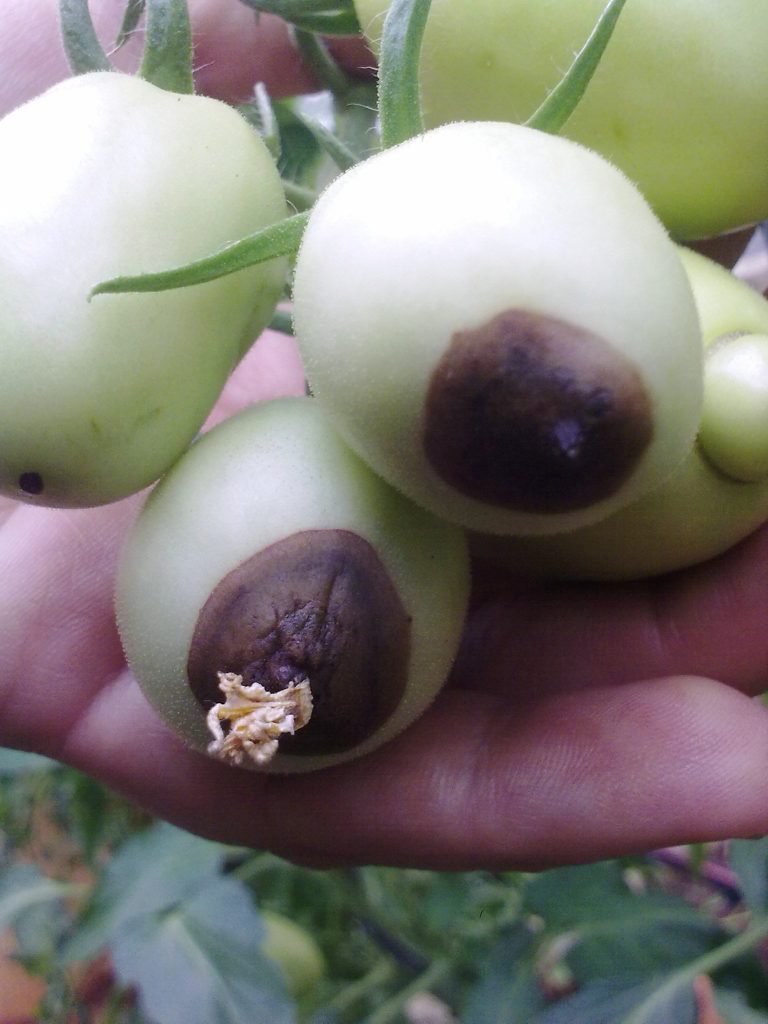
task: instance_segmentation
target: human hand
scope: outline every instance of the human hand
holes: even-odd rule
[[[605,857],[675,843],[761,833],[768,829],[768,801],[762,792],[768,740],[767,711],[750,697],[766,688],[768,588],[768,529],[713,562],[656,582],[616,586],[530,585],[478,565],[472,610],[454,676],[431,710],[400,738],[362,760],[310,776],[263,776],[222,766],[188,750],[153,714],[125,666],[114,621],[112,592],[117,553],[138,502],[132,499],[96,510],[55,511],[4,503],[0,541],[0,742],[39,751],[78,766],[162,817],[213,838],[265,848],[315,866],[372,862],[438,868],[537,868]],[[289,339],[265,334],[233,377],[214,416],[219,418],[252,401],[302,389],[296,353]],[[210,1],[206,10],[231,8],[229,0]],[[25,12],[46,14],[42,4],[28,4]]]

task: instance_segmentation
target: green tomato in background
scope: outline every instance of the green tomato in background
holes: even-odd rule
[[[260,911],[266,934],[261,946],[262,952],[278,964],[285,978],[289,990],[295,998],[299,999],[308,994],[322,981],[326,973],[326,963],[319,946],[308,932],[290,919],[273,911],[265,909]]]
[[[537,576],[577,579],[631,579],[657,575],[703,562],[732,547],[768,519],[768,466],[761,478],[735,475],[747,465],[751,470],[768,447],[768,414],[764,412],[761,424],[744,438],[740,410],[745,401],[737,395],[727,435],[722,420],[717,420],[716,447],[720,468],[712,459],[703,433],[683,463],[663,486],[599,523],[561,535],[544,538],[504,538],[475,535],[470,542],[476,555],[514,571]],[[737,349],[768,334],[768,300],[720,266],[695,253],[681,249],[681,257],[689,275],[700,314],[707,357],[707,370],[712,359],[719,361],[733,345]],[[758,385],[768,379],[768,353],[766,349],[762,372],[756,373]],[[730,474],[722,471],[730,458]],[[708,395],[705,390],[704,409],[708,408]],[[758,460],[749,456],[756,448]]]
[[[437,515],[467,527],[494,533],[552,533],[595,521],[657,486],[683,460],[692,443],[701,413],[703,356],[694,299],[676,248],[636,188],[607,161],[571,141],[508,123],[477,122],[443,126],[368,159],[332,182],[312,211],[294,269],[294,324],[313,392],[349,444],[395,487]]]
[[[671,232],[681,240],[711,236],[768,217],[768,62],[764,59],[768,34],[768,3],[754,0],[629,0],[588,90],[562,133],[591,147],[621,168],[640,188]],[[426,126],[458,120],[526,120],[559,81],[602,12],[606,0],[432,0],[421,57],[421,85]],[[374,49],[378,46],[387,0],[354,0],[360,22]]]
[[[236,362],[270,318],[284,283],[285,264],[277,260],[204,285],[153,294],[102,295],[89,300],[90,289],[105,279],[166,269],[198,258],[287,215],[285,197],[274,162],[262,141],[232,108],[208,98],[175,94],[120,73],[95,73],[67,80],[6,116],[0,123],[0,434],[0,492],[12,498],[52,506],[86,506],[112,501],[147,486],[170,466],[195,436]]]

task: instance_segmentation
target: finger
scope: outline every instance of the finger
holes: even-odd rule
[[[48,749],[77,716],[107,678],[120,671],[125,664],[115,626],[112,597],[115,570],[122,538],[138,504],[137,498],[92,510],[54,510],[18,505],[0,530],[0,742],[10,745],[33,746]]]
[[[274,15],[263,15],[257,20],[253,10],[233,0],[190,0],[189,5],[193,36],[196,87],[199,92],[234,103],[250,99],[256,82],[263,82],[273,97],[297,94],[317,89],[320,85],[302,62],[288,26]],[[4,28],[0,38],[0,115],[72,74],[62,44],[57,0],[0,0],[0,19]],[[121,70],[134,71],[140,58],[142,39],[141,28],[119,53],[111,53],[125,7],[124,0],[92,0],[89,5],[96,30],[104,47]],[[353,70],[370,66],[371,58],[361,41],[349,39],[335,44],[335,51],[345,65]]]
[[[268,330],[263,332],[242,360],[227,382],[216,406],[206,422],[207,429],[241,409],[257,401],[292,395],[302,395],[305,390],[305,378],[303,365],[296,342],[292,337],[275,331]]]
[[[157,814],[191,830],[226,841],[266,849],[302,862],[318,864],[375,863],[446,870],[538,868],[629,854],[661,846],[765,833],[768,828],[768,799],[764,783],[768,744],[768,712],[758,703],[711,680],[684,677],[519,703],[493,695],[447,691],[418,723],[384,749],[349,765],[301,776],[266,776],[226,767],[183,749],[152,714],[127,672],[120,675],[61,740],[58,752]]]
[[[454,675],[458,684],[506,693],[538,693],[622,683],[632,680],[679,674],[694,674],[717,678],[750,694],[768,689],[768,530],[767,526],[723,556],[689,570],[634,584],[513,584],[502,574],[478,583],[477,606],[471,618]]]

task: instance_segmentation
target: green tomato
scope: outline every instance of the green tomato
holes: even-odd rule
[[[277,170],[263,142],[234,110],[213,99],[169,93],[140,79],[116,73],[94,73],[67,80],[6,116],[0,123],[0,436],[0,492],[15,499],[53,506],[84,506],[108,502],[145,487],[169,467],[194,438],[234,365],[269,319],[283,286],[286,265],[278,260],[204,285],[153,294],[100,295],[89,301],[89,291],[104,279],[165,269],[201,257],[286,215],[286,202]]]
[[[741,481],[759,481],[768,476],[768,333],[756,334],[740,334],[724,338],[708,355],[705,372],[705,398],[698,442],[706,457],[725,474]]]
[[[285,771],[307,770],[346,760],[371,750],[400,731],[425,710],[446,678],[458,646],[468,593],[468,561],[464,534],[409,503],[369,470],[343,443],[314,398],[293,398],[258,404],[203,435],[153,490],[128,539],[117,582],[117,617],[128,662],[153,706],[192,746],[236,765]]]
[[[650,490],[675,469],[692,445],[702,401],[702,350],[695,303],[676,248],[637,190],[607,161],[567,140],[508,123],[464,123],[441,127],[371,158],[335,180],[313,208],[295,267],[293,320],[312,388],[350,445],[393,485],[436,514],[470,528],[497,533],[551,533],[595,521]]]
[[[279,966],[285,978],[289,991],[298,999],[309,994],[322,980],[326,973],[326,965],[322,952],[313,938],[307,931],[285,916],[266,909],[261,911],[261,917],[266,929],[266,935],[261,946],[262,951]]]
[[[562,133],[595,149],[622,169],[638,185],[669,229],[680,239],[702,238],[757,221],[768,216],[768,132],[768,67],[763,50],[768,34],[768,3],[757,0],[630,0],[622,14],[599,68]],[[606,0],[432,0],[421,57],[421,87],[427,126],[458,120],[527,120],[558,82],[604,9]],[[388,0],[354,0],[359,19],[374,49],[378,44]]]
[[[472,547],[477,555],[518,572],[542,576],[577,579],[631,579],[657,575],[703,562],[732,547],[768,519],[768,473],[753,482],[742,482],[718,470],[699,442],[671,478],[656,490],[598,524],[549,538],[508,538],[473,536]],[[681,254],[697,300],[708,358],[716,354],[722,345],[768,332],[768,301],[728,271],[700,255],[682,249]],[[740,430],[741,422],[736,409],[735,434],[721,437],[730,453],[736,446],[742,459],[755,465]],[[764,451],[768,423],[765,419],[756,440],[759,451]]]

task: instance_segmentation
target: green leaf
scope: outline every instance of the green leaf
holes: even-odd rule
[[[241,0],[248,6],[259,13],[275,14],[297,28],[322,35],[358,35],[361,30],[352,0]]]
[[[58,881],[45,876],[36,866],[19,864],[13,866],[0,877],[0,931],[13,925],[24,915],[43,905],[58,903],[67,898],[84,892],[83,886],[75,883]]]
[[[527,911],[543,918],[548,934],[568,933],[570,946],[567,961],[579,982],[619,973],[636,977],[683,965],[705,954],[723,940],[724,934],[721,928],[680,899],[653,892],[634,894],[624,884],[621,866],[613,861],[599,864],[553,870],[534,880],[528,888],[525,901]]]
[[[393,0],[385,17],[379,57],[379,109],[382,148],[388,148],[419,134],[424,130],[418,77],[421,46],[431,0]]]
[[[505,931],[482,958],[480,977],[468,994],[460,1016],[462,1024],[507,1024],[511,1021],[529,1021],[535,1013],[543,1008],[545,1001],[538,979],[533,951],[533,939],[529,930],[521,924]]]
[[[192,34],[186,0],[146,0],[146,32],[144,49],[138,75],[146,80],[169,91],[187,94],[194,93],[192,70]]]
[[[732,870],[737,874],[745,902],[754,911],[760,913],[768,909],[768,837],[756,840],[732,840],[729,850],[729,860]]]
[[[90,14],[88,0],[59,0],[59,12],[63,45],[68,62],[73,73],[80,74],[96,71],[110,71],[115,70],[99,41]]]
[[[248,890],[234,878],[215,878],[193,896],[164,913],[147,914],[124,924],[111,943],[111,955],[119,981],[125,986],[135,986],[143,1013],[160,1024],[294,1024],[294,1006],[278,968],[261,952],[260,945],[265,933],[261,918],[251,902]]]
[[[114,49],[118,51],[128,40],[137,27],[146,7],[146,0],[128,0],[121,25],[114,43]]]
[[[527,126],[548,132],[555,133],[560,130],[577,107],[595,72],[611,37],[626,0],[609,0],[583,48],[578,53],[568,71],[547,98],[526,122]]]
[[[657,999],[658,989],[652,980],[634,984],[608,979],[594,981],[575,995],[562,1000],[532,1019],[531,1024],[631,1024],[680,1024],[696,1024],[696,1007],[691,980],[683,981]]]
[[[228,847],[202,839],[163,823],[159,823],[134,836],[120,847],[109,862],[73,937],[63,953],[64,962],[90,959],[109,944],[116,931],[135,918],[167,910],[196,892],[220,871]]]
[[[154,292],[202,284],[261,262],[284,256],[293,256],[297,252],[308,218],[308,212],[296,214],[229,245],[208,257],[200,259],[184,266],[149,274],[115,278],[95,285],[90,297],[101,295],[136,292]]]
[[[0,748],[0,776],[11,777],[32,772],[47,771],[60,767],[58,763],[48,758],[32,753],[4,748]]]
[[[750,1007],[740,993],[723,989],[715,988],[715,1004],[718,1011],[723,1017],[724,1024],[768,1024],[768,1014],[760,1012]]]

